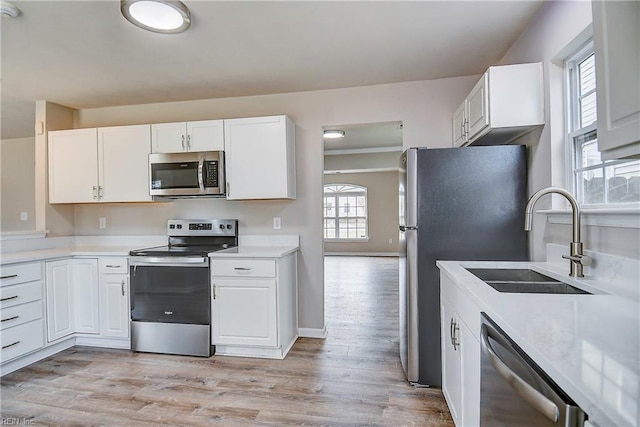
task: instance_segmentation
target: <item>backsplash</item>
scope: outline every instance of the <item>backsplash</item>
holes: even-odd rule
[[[585,254],[593,259],[592,265],[584,267],[585,280],[592,279],[607,285],[604,290],[618,295],[636,300],[640,300],[640,261],[633,259],[585,250]],[[559,268],[564,268],[568,273],[569,269],[569,261],[562,258],[562,255],[569,255],[569,247],[564,245],[554,244],[550,243],[546,245],[547,262],[553,264]]]

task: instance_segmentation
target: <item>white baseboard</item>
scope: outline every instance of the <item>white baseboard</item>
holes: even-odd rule
[[[20,357],[15,360],[4,363],[0,367],[0,377],[10,373],[58,353],[75,345],[75,338],[72,337],[65,340],[48,346],[29,354]]]
[[[298,335],[299,337],[310,338],[318,338],[322,339],[326,338],[327,333],[326,326],[321,329],[315,328],[298,328]]]
[[[360,256],[381,257],[398,257],[401,255],[396,252],[325,252],[324,255],[327,256]]]

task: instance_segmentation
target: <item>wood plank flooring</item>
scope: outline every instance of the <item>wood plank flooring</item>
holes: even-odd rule
[[[2,425],[15,418],[23,425],[131,425],[135,426],[180,425],[279,426],[291,425],[334,426],[454,426],[440,389],[414,388],[405,381],[398,354],[398,263],[396,258],[326,257],[325,264],[327,339],[300,338],[284,361],[216,356],[207,358],[136,353],[122,350],[75,347],[1,378],[0,392]]]

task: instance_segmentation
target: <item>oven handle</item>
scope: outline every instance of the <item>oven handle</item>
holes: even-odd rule
[[[129,262],[130,266],[172,266],[195,267],[208,267],[208,257],[130,257]]]
[[[489,335],[498,342],[508,349],[512,348],[508,343],[503,341],[496,331],[495,331],[486,324],[482,324],[481,329],[481,338],[483,348],[496,372],[512,387],[517,394],[534,408],[543,414],[553,422],[557,422],[559,415],[559,409],[556,404],[526,382],[510,369],[499,357],[493,349],[489,341]]]

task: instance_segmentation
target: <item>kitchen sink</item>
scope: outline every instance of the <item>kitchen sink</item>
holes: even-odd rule
[[[507,293],[531,293],[554,294],[592,294],[585,291],[532,270],[528,269],[487,269],[467,268],[468,271],[485,282],[497,291]]]

